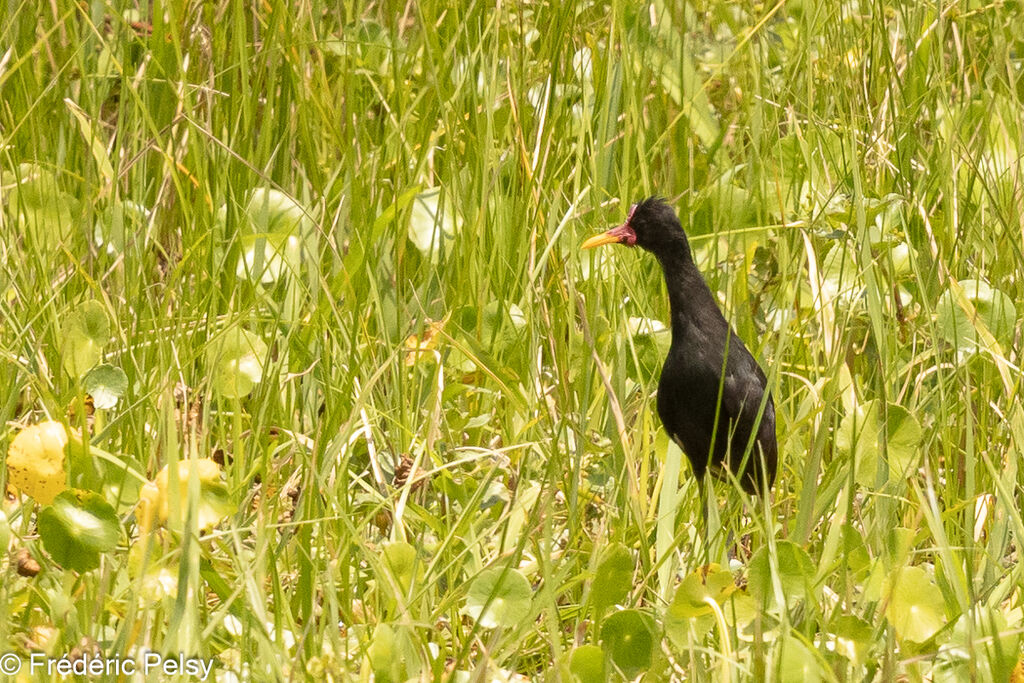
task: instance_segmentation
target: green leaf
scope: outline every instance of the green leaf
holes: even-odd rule
[[[917,533],[915,529],[901,526],[894,526],[883,531],[883,537],[885,554],[884,558],[890,567],[901,565],[908,563],[910,555],[913,552]]]
[[[738,590],[732,573],[713,564],[688,574],[678,588],[669,609],[670,613],[675,617],[694,618],[712,613],[712,607],[706,602],[709,598],[720,605]]]
[[[668,44],[663,48],[653,43],[645,51],[634,53],[655,73],[660,74],[662,90],[680,106],[685,114],[690,128],[705,147],[712,147],[718,139],[720,132],[718,120],[713,111],[700,74],[695,64],[689,43],[681,45],[681,36],[670,23],[667,14],[658,23]]]
[[[856,573],[866,570],[870,567],[870,557],[861,531],[852,524],[847,523],[843,525],[842,535],[843,543],[843,556],[847,566],[852,571]]]
[[[656,629],[653,619],[648,615],[637,610],[623,610],[612,614],[603,621],[600,637],[603,650],[618,669],[630,679],[647,670],[651,665],[656,644]]]
[[[72,438],[68,448],[73,486],[92,490],[102,494],[105,499],[116,507],[119,514],[125,514],[134,508],[139,498],[140,490],[146,480],[143,474],[144,468],[132,456],[125,454],[115,455],[93,444],[88,445],[88,462],[84,462],[86,455],[83,442]],[[79,476],[79,466],[85,466],[85,472]],[[95,481],[90,480],[94,475]]]
[[[57,563],[67,568],[82,572],[89,571],[99,566],[100,555],[115,549],[120,538],[121,531],[117,516],[113,508],[98,494],[77,489],[68,489],[57,496],[52,503],[40,512],[38,518],[38,528],[45,548]]]
[[[262,379],[263,369],[268,353],[268,347],[257,334],[238,328],[232,328],[226,332],[216,345],[208,353],[208,361],[212,367],[213,388],[226,398],[241,398],[248,395]]]
[[[519,340],[520,332],[526,325],[525,313],[516,305],[497,301],[491,301],[482,309],[480,338],[485,345],[492,346],[497,350],[503,350],[513,345]]]
[[[977,605],[969,612],[960,616],[955,625],[950,640],[942,646],[937,657],[938,661],[934,681],[957,681],[968,680],[1005,681],[1013,680],[1011,674],[1017,661],[1021,637],[1018,626],[1010,627],[1005,614],[1000,610],[984,605]]]
[[[248,192],[246,203],[239,216],[238,237],[240,249],[240,257],[236,266],[236,273],[238,277],[265,284],[274,283],[281,277],[299,270],[303,248],[311,235],[313,224],[304,208],[287,194],[276,189],[256,188]],[[223,226],[227,223],[227,204],[218,210],[216,221]]]
[[[808,553],[793,541],[779,540],[776,544],[776,553],[774,557],[778,579],[782,589],[782,593],[789,602],[799,599],[813,597],[809,590],[815,575],[815,566]],[[769,555],[769,548],[765,546],[758,550],[751,560],[748,581],[748,589],[753,597],[763,604],[775,595],[772,580],[773,564]]]
[[[433,262],[437,262],[446,243],[453,240],[460,226],[450,201],[441,202],[441,189],[434,188],[417,195],[413,203],[408,229],[408,237],[420,252]]]
[[[906,242],[898,242],[889,249],[889,256],[891,263],[893,277],[898,278],[912,274],[912,266],[917,257],[916,252],[910,244]]]
[[[572,651],[569,662],[569,669],[574,678],[582,683],[588,683],[606,680],[605,661],[604,651],[596,645],[587,644],[577,647]]]
[[[27,246],[49,252],[69,240],[74,233],[74,226],[81,213],[79,201],[59,188],[57,180],[53,173],[33,163],[21,163],[12,179],[5,176],[4,184],[14,183],[5,198],[18,232],[25,235]]]
[[[792,636],[787,636],[780,640],[779,646],[778,681],[782,683],[811,683],[824,680],[824,672],[820,663],[814,653],[800,640]]]
[[[925,570],[916,566],[900,568],[887,584],[886,594],[889,598],[886,608],[885,615],[893,626],[899,638],[917,643],[922,643],[928,640],[946,624],[945,605],[939,588]]]
[[[919,422],[911,412],[902,406],[895,404],[888,404],[884,430],[882,436],[885,440],[887,457],[889,466],[890,479],[905,477],[916,464],[923,437],[923,431]]]
[[[858,666],[864,663],[873,643],[873,630],[870,624],[853,615],[840,615],[831,621],[830,631],[831,639],[835,652],[845,657],[853,663]]]
[[[87,443],[72,433],[66,448],[66,466],[68,470],[69,488],[86,490],[102,494],[102,481],[96,463],[96,459],[93,455],[91,445],[87,448]]]
[[[348,58],[351,64],[358,67],[353,73],[363,74],[367,72],[381,74],[387,73],[391,60],[391,54],[401,43],[400,39],[372,19],[364,19],[358,22],[347,24],[343,30],[341,39],[328,39],[325,43],[326,48],[333,54]]]
[[[916,465],[923,435],[923,431],[918,420],[904,407],[891,403],[887,405],[884,429],[879,416],[881,404],[878,400],[870,400],[857,406],[843,418],[836,436],[836,445],[845,452],[853,454],[856,482],[869,489],[875,486],[878,463],[884,442],[889,466],[889,480],[896,480],[903,477]]]
[[[92,368],[83,379],[83,389],[92,396],[94,405],[98,409],[109,409],[114,407],[119,399],[126,393],[128,386],[128,378],[124,371],[119,368],[109,364],[102,364]]]
[[[89,300],[77,307],[66,316],[61,326],[61,354],[63,367],[68,374],[75,378],[80,378],[98,363],[102,356],[102,348],[110,338],[110,321],[102,304],[94,300]]]
[[[704,189],[702,193],[714,217],[716,225],[733,226],[749,225],[756,215],[754,205],[749,191],[740,185],[734,178],[739,175],[743,167],[738,167],[727,170],[715,181]],[[747,233],[741,233],[741,238]]]
[[[845,240],[835,244],[824,257],[819,270],[821,281],[821,299],[814,301],[815,308],[819,309],[835,301],[848,308],[852,308],[859,301],[864,288],[864,284],[855,252]]]
[[[244,227],[253,235],[279,235],[284,236],[295,235],[302,236],[309,223],[306,210],[290,196],[278,190],[263,188],[255,188],[250,193],[243,215],[245,222]]]
[[[1005,345],[1012,341],[1017,312],[1010,297],[981,280],[967,279],[958,282],[966,297],[977,313],[977,320],[969,319],[967,312],[958,304],[952,291],[948,289],[940,296],[936,309],[937,318],[936,322],[938,331],[945,341],[953,346],[963,355],[975,354],[982,345],[978,334],[978,326],[984,326],[1000,344]]]
[[[659,373],[671,344],[671,330],[660,320],[642,317],[630,317],[627,322],[629,331],[642,369],[647,373],[655,375]]]
[[[130,244],[138,248],[147,244],[149,237],[150,212],[145,206],[129,201],[111,200],[96,220],[93,236],[94,243],[108,254],[113,256],[122,255]]]
[[[686,651],[694,637],[702,638],[714,628],[715,620],[709,599],[721,607],[728,622],[741,626],[748,625],[758,613],[753,599],[736,585],[734,576],[730,571],[721,569],[717,564],[709,564],[689,574],[682,581],[664,615],[664,629],[671,642],[681,651]]]
[[[623,601],[634,586],[633,574],[635,567],[635,562],[632,555],[626,547],[617,543],[607,549],[599,563],[591,589],[595,613],[600,614],[609,607]]]
[[[472,583],[467,594],[466,603],[461,612],[476,620],[485,628],[494,628],[499,627],[510,628],[520,624],[529,616],[532,597],[532,589],[526,577],[517,570],[511,569],[492,568],[483,570]]]
[[[403,595],[407,595],[416,580],[423,574],[423,563],[418,557],[415,548],[407,542],[392,542],[384,544],[383,551],[383,557],[399,588]]]
[[[395,637],[393,628],[385,623],[378,623],[374,628],[372,636],[367,652],[371,667],[375,675],[387,680],[393,680],[392,671],[395,661]]]
[[[374,220],[372,233],[372,237],[379,238],[390,223],[395,220],[396,215],[407,207],[409,203],[415,200],[419,194],[421,189],[419,184],[408,189],[399,195],[393,202],[388,204],[382,213]]]

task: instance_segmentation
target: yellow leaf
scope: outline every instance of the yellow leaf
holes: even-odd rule
[[[438,334],[443,328],[445,321],[431,321],[420,339],[417,335],[411,335],[404,341],[404,348],[407,354],[405,361],[406,366],[411,366],[421,360],[425,360],[437,356],[435,351],[438,341]]]
[[[68,436],[64,426],[59,422],[47,421],[24,429],[10,443],[6,461],[9,482],[18,489],[27,494],[43,505],[49,505],[58,494],[67,487],[67,476],[65,467]]]
[[[193,471],[200,485],[200,498],[198,527],[204,530],[212,528],[223,518],[224,508],[205,499],[217,489],[222,487],[220,466],[212,459],[192,459],[177,462],[179,505],[183,510],[188,504],[189,479]],[[169,466],[165,466],[152,481],[146,483],[140,490],[138,516],[141,528],[145,533],[152,529],[154,521],[165,525],[169,516]]]

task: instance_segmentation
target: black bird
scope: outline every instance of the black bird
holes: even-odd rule
[[[672,341],[659,381],[656,409],[669,435],[687,455],[698,482],[702,483],[710,461],[713,469],[726,465],[748,493],[760,492],[772,486],[777,468],[777,449],[774,407],[764,372],[722,315],[712,294],[694,262],[686,235],[672,208],[660,198],[650,198],[633,205],[625,223],[586,240],[580,248],[588,249],[613,242],[643,248],[656,256],[664,272],[670,302]]]

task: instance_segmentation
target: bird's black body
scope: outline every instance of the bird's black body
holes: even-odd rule
[[[639,246],[657,256],[664,273],[670,302],[672,341],[660,378],[657,399],[658,413],[669,435],[688,456],[697,479],[702,481],[709,466],[728,466],[747,492],[759,492],[773,485],[777,461],[774,407],[765,375],[742,341],[731,329],[694,262],[685,232],[670,205],[653,197],[634,205],[625,224],[584,242],[584,248],[615,242]]]

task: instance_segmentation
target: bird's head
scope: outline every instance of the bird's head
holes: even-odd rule
[[[680,249],[688,256],[689,246],[685,233],[673,209],[663,199],[652,197],[632,205],[627,218],[624,223],[605,232],[591,237],[582,243],[581,249],[589,249],[606,244],[617,243],[633,246],[639,246],[657,255]]]

